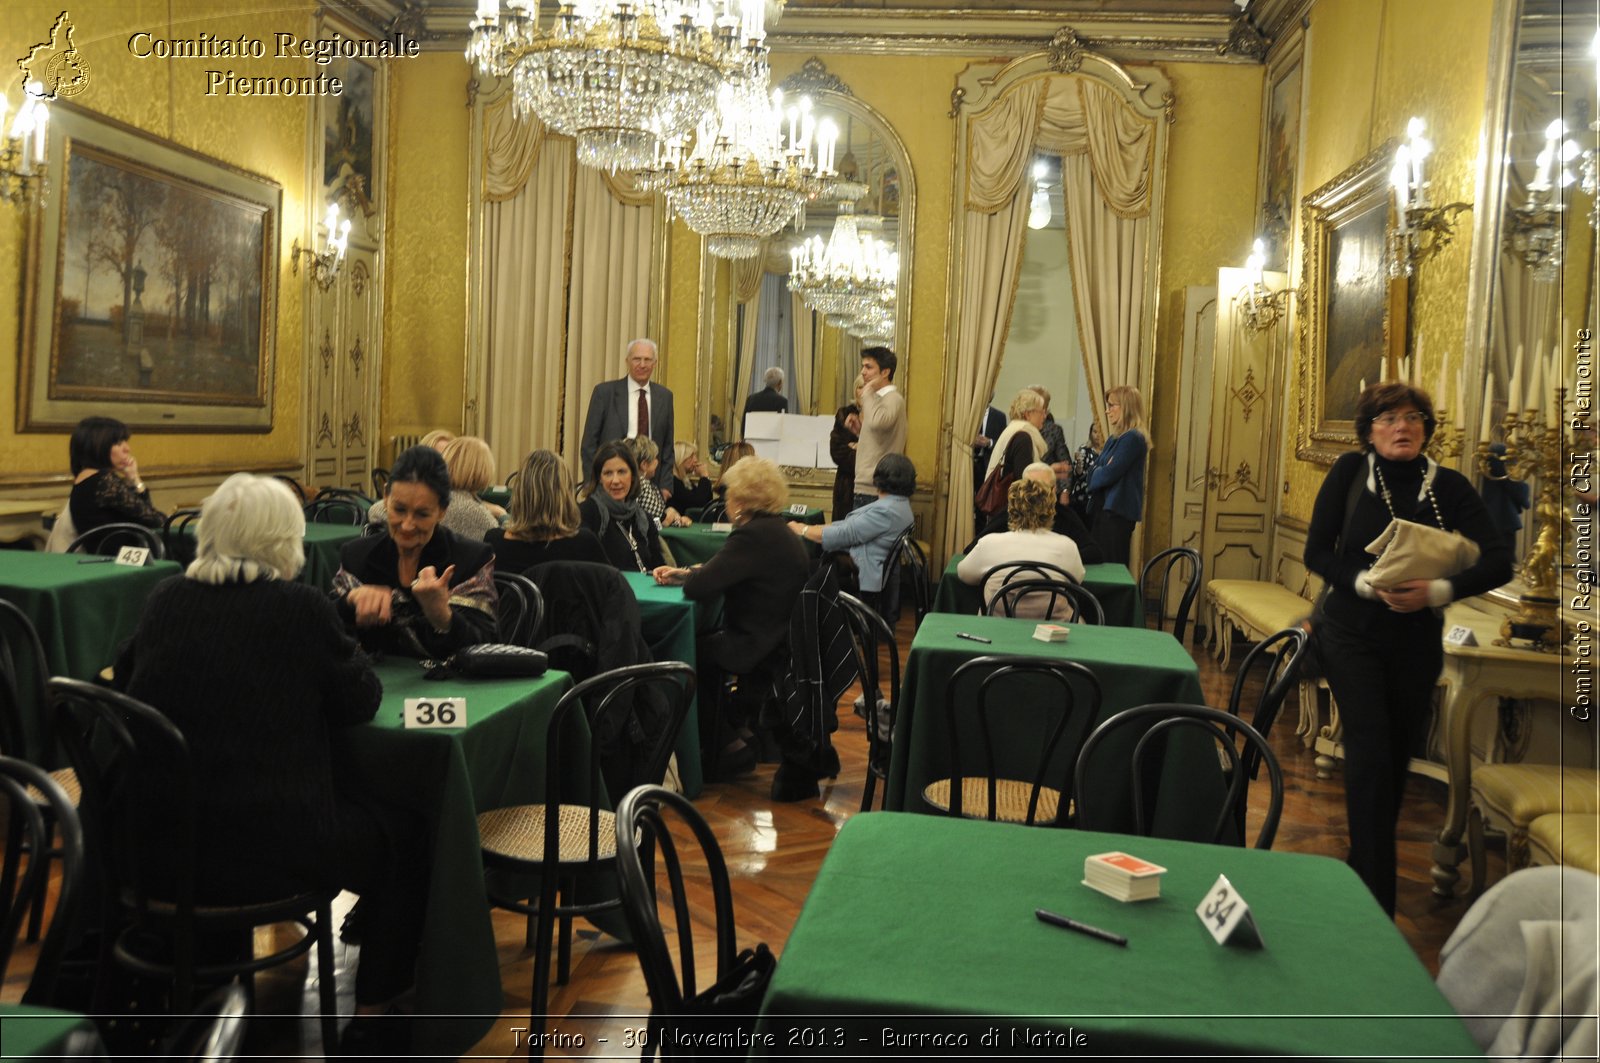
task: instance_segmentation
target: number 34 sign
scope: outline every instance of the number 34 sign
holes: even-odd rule
[[[1218,879],[1195,910],[1197,916],[1218,944],[1234,943],[1262,946],[1264,942],[1247,904],[1224,875],[1219,875]]]
[[[447,698],[408,698],[404,700],[403,722],[406,729],[423,729],[440,728],[456,729],[467,727],[466,702],[464,697]]]

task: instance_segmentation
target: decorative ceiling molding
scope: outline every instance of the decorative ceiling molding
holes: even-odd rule
[[[800,70],[789,75],[778,86],[786,96],[801,95],[818,92],[829,92],[846,96],[853,96],[851,89],[838,76],[828,72],[825,65],[819,57],[813,56],[805,61]]]
[[[1288,38],[1296,25],[1303,27],[1308,26],[1310,13],[1314,0],[1253,0],[1248,10],[1248,19],[1274,46]]]
[[[1264,61],[1269,49],[1270,41],[1251,22],[1248,14],[1242,14],[1234,20],[1226,43],[1219,47],[1219,54],[1225,55],[1230,53],[1257,63]]]

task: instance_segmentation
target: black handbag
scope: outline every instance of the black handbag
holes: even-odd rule
[[[424,661],[425,678],[434,679],[459,678],[517,678],[542,676],[548,668],[548,656],[540,650],[509,644],[478,644],[462,648],[442,662]]]
[[[776,966],[776,958],[764,942],[754,948],[740,951],[729,971],[714,984],[684,1002],[685,1014],[662,1019],[662,1024],[675,1032],[675,1044],[693,1046],[695,1058],[724,1056],[745,1059],[750,1053],[750,1034],[754,1031],[762,1004]]]

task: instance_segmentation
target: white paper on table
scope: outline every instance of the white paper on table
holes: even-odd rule
[[[817,445],[813,439],[797,439],[783,438],[778,443],[778,463],[782,465],[811,468],[816,466],[817,454]]]
[[[783,437],[782,423],[785,415],[772,412],[750,412],[745,415],[744,436],[747,441],[764,440],[776,440]]]

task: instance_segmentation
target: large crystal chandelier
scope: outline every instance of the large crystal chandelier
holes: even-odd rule
[[[684,134],[708,112],[722,84],[750,77],[765,55],[765,0],[612,0],[563,0],[551,26],[539,27],[537,0],[508,0],[503,13],[498,0],[479,0],[466,55],[484,76],[511,77],[515,113],[534,113],[554,131],[575,137],[578,162],[613,171],[642,169],[654,159],[659,140]]]
[[[663,191],[670,209],[692,229],[706,237],[709,253],[722,258],[750,258],[759,253],[762,240],[778,231],[799,213],[806,202],[829,190],[837,128],[830,118],[815,122],[808,97],[785,109],[781,91],[774,91],[769,102],[767,72],[764,63],[753,77],[720,88],[716,108],[701,120],[689,151],[686,137],[669,140],[644,175],[646,186]]]
[[[868,220],[855,214],[854,203],[866,190],[865,185],[853,184],[847,189],[842,181],[834,193],[841,199],[832,234],[825,246],[820,236],[813,236],[791,250],[790,289],[799,293],[805,303],[817,312],[841,318],[854,316],[892,290],[898,275],[898,254],[892,246],[868,232],[861,232],[859,224]]]

